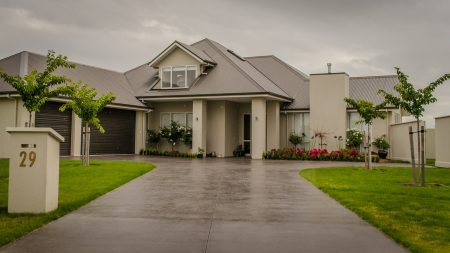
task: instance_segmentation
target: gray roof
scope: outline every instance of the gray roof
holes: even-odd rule
[[[75,81],[83,80],[83,82],[96,89],[99,95],[111,92],[117,97],[113,103],[113,104],[137,107],[147,107],[134,96],[134,92],[123,73],[113,71],[77,63],[75,69],[60,68],[55,71],[55,75],[64,75]],[[46,56],[29,52],[23,52],[17,55],[19,60],[12,62],[3,63],[6,58],[0,61],[0,65],[4,64],[8,65],[17,66],[20,68],[20,58],[23,53],[28,53],[28,72],[35,70],[42,71],[46,66]],[[11,90],[5,90],[6,85],[2,84],[0,88],[3,92],[14,92],[15,90],[11,88]],[[9,74],[17,74],[18,72],[9,71],[5,69]]]
[[[55,73],[65,75],[75,81],[81,80],[95,88],[101,94],[111,91],[117,97],[114,103],[124,105],[138,107],[146,107],[137,98],[148,98],[229,95],[246,95],[269,94],[290,101],[284,104],[284,109],[290,110],[309,109],[309,77],[305,74],[288,64],[273,55],[242,58],[234,52],[207,38],[190,45],[175,41],[171,46],[175,43],[198,57],[214,66],[207,69],[207,74],[199,76],[190,88],[173,90],[151,88],[159,81],[158,70],[146,64],[142,65],[123,73],[113,71],[77,63],[77,69],[60,69]],[[395,94],[394,86],[398,83],[397,75],[384,76],[350,77],[349,83],[349,93],[350,98],[370,101],[376,104],[381,103],[384,99],[377,93],[380,88]],[[0,60],[0,67],[10,74],[17,75],[20,71],[21,57],[24,53],[28,53],[28,72],[34,69],[41,70],[46,67],[46,57],[35,53],[22,52]],[[0,80],[0,93],[11,93],[16,92],[12,87]]]
[[[305,109],[309,108],[309,77],[305,74],[299,71],[290,65],[284,62],[278,58],[272,55],[267,56],[246,57],[246,59],[256,68],[294,99],[294,101],[285,105],[284,109]]]
[[[0,69],[11,75],[19,75],[20,71],[21,55],[23,53],[19,53],[17,54],[16,54],[0,60]],[[0,77],[0,93],[11,93],[15,92],[15,89],[8,84],[2,79]]]
[[[355,77],[350,77],[349,84],[349,94],[350,98],[357,100],[364,100],[369,101],[375,104],[379,104],[383,102],[383,97],[377,93],[381,89],[382,89],[389,93],[393,94],[397,94],[394,87],[399,81],[397,75],[387,75],[385,76],[377,76]]]
[[[145,90],[145,85],[151,86],[156,79],[153,79],[154,72],[147,72],[142,70],[147,67],[143,66],[127,72],[127,76],[134,76],[133,80],[128,78],[132,87],[136,92],[137,97],[157,98],[164,97],[189,96],[214,95],[249,94],[269,94],[286,99],[291,100],[292,98],[284,91],[259,71],[246,60],[242,60],[226,48],[218,43],[208,39],[204,39],[192,45],[191,46],[211,57],[217,65],[210,69],[207,75],[201,75],[191,87],[186,89],[169,90],[165,89],[164,90],[158,89]]]

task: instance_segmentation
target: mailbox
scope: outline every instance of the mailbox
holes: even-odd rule
[[[6,130],[10,135],[10,146],[8,206],[8,213],[43,213],[55,210],[58,206],[59,168],[59,150],[60,142],[64,141],[63,137],[51,128],[8,127]]]

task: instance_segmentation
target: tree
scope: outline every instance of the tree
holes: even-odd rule
[[[296,149],[297,147],[297,146],[303,142],[303,140],[302,136],[299,135],[295,133],[291,133],[290,137],[289,138],[289,142],[293,144],[295,147]]]
[[[371,102],[363,100],[354,100],[349,98],[345,98],[344,101],[359,113],[359,114],[362,119],[361,121],[367,125],[367,138],[366,143],[367,151],[365,156],[366,164],[366,169],[372,169],[372,158],[371,154],[372,150],[371,147],[372,143],[371,138],[371,126],[376,118],[380,118],[385,119],[385,113],[381,111],[385,106],[385,102],[378,105],[375,105]]]
[[[114,94],[110,93],[102,95],[96,100],[97,92],[94,88],[90,88],[85,84],[80,81],[76,83],[73,83],[69,86],[67,86],[68,92],[71,99],[70,101],[60,107],[59,111],[64,111],[68,108],[72,109],[77,116],[82,119],[84,126],[83,145],[82,143],[83,151],[82,158],[84,166],[89,166],[89,145],[90,147],[89,138],[90,140],[89,125],[94,125],[102,135],[105,131],[101,124],[98,115],[104,108],[108,104],[115,100]]]
[[[398,76],[399,82],[394,88],[399,96],[389,93],[384,90],[379,90],[379,94],[383,96],[386,104],[391,104],[400,108],[412,115],[416,119],[417,131],[417,142],[419,158],[420,170],[421,175],[420,180],[420,184],[422,187],[425,183],[424,158],[421,151],[420,128],[420,119],[425,111],[425,105],[427,105],[436,102],[437,100],[433,95],[434,90],[440,85],[447,80],[450,79],[450,74],[445,74],[437,79],[436,81],[430,83],[429,85],[422,89],[415,89],[414,85],[408,81],[409,77],[402,72],[399,67],[395,67]],[[413,170],[415,161],[412,158]],[[415,154],[412,151],[412,156]]]
[[[51,74],[60,67],[71,68],[75,68],[75,64],[69,63],[66,56],[56,55],[54,51],[49,50],[47,56],[47,65],[44,71],[40,72],[34,70],[30,73],[23,76],[18,75],[14,76],[11,76],[7,74],[0,69],[0,77],[7,83],[17,90],[23,102],[25,107],[29,113],[29,117],[28,126],[31,127],[32,117],[32,112],[39,112],[41,106],[50,98],[60,95],[66,95],[65,85],[61,85],[70,81],[70,79],[65,76]]]

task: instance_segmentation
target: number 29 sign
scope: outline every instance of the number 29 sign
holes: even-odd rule
[[[28,152],[24,151],[21,151],[19,154],[21,161],[19,166],[22,167],[27,167],[27,162],[29,167],[33,167],[34,164],[36,160],[36,153],[33,151]]]

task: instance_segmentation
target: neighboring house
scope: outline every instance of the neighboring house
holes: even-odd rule
[[[111,90],[118,98],[100,117],[107,131],[104,136],[94,132],[91,150],[93,154],[121,154],[138,153],[145,145],[145,129],[157,129],[174,121],[193,129],[192,149],[181,144],[179,150],[196,153],[199,147],[209,153],[214,152],[219,157],[232,156],[234,149],[240,144],[252,158],[259,159],[266,150],[290,146],[288,139],[291,132],[305,135],[305,140],[318,146],[317,141],[310,141],[317,131],[326,132],[327,136],[323,140],[323,147],[332,150],[340,147],[336,137],[342,136],[344,140],[346,129],[358,127],[359,115],[343,101],[344,97],[367,100],[378,103],[383,100],[376,92],[381,88],[391,92],[398,81],[397,76],[349,77],[346,73],[330,73],[306,75],[274,56],[243,57],[208,38],[190,45],[175,41],[149,63],[123,73],[111,71],[79,64],[75,70],[61,70],[57,74],[64,74],[75,80],[82,80],[96,88],[101,94]],[[36,114],[35,126],[52,126],[69,140],[61,146],[62,154],[80,155],[81,121],[68,112],[63,115],[55,109],[63,99],[55,99]],[[26,119],[26,113],[12,88],[0,80],[0,127],[13,126],[23,126]],[[42,69],[45,65],[45,56],[23,52],[1,60],[0,67],[13,74],[24,74],[34,69]],[[401,121],[400,109],[387,107],[388,118],[376,120],[373,127],[374,137],[389,133],[389,125]],[[8,135],[0,130],[0,142],[5,141]],[[6,147],[0,150],[0,157],[5,156]],[[171,149],[162,142],[161,149]]]

